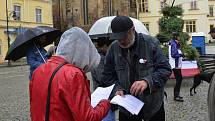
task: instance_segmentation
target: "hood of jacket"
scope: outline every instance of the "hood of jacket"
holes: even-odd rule
[[[99,63],[100,61],[100,56],[98,52],[87,33],[85,32],[81,29],[77,27],[74,27],[70,29],[66,31],[65,31],[61,37],[60,41],[57,48],[56,55],[58,55],[62,57],[67,61],[72,64],[82,69],[86,72],[88,72],[95,68]]]

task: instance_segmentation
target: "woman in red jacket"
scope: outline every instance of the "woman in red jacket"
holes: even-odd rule
[[[86,76],[85,73],[90,71],[96,67],[100,61],[100,57],[95,47],[91,41],[88,35],[80,28],[74,27],[74,28],[67,30],[62,36],[60,41],[56,52],[56,56],[51,57],[47,62],[36,69],[30,82],[30,105],[31,117],[32,121],[45,121],[48,90],[49,80],[52,74],[57,67],[61,64],[67,62],[64,66],[63,65],[55,75],[52,81],[50,91],[50,101],[49,121],[101,121],[106,115],[110,107],[110,104],[108,100],[103,100],[94,108],[91,106],[89,81]]]

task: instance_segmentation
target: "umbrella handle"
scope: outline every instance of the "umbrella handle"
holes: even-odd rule
[[[34,42],[33,41],[34,45],[39,53],[44,62],[45,64],[46,62],[46,61],[38,48],[35,43],[36,42]]]

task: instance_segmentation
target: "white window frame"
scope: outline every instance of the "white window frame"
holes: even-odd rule
[[[214,24],[210,24],[209,28],[210,26],[210,28],[209,32],[213,27],[214,29]]]
[[[37,23],[41,23],[42,21],[42,9],[40,8],[35,8],[35,16],[36,14],[35,18],[36,16],[36,21]],[[41,11],[40,12],[40,13],[37,12]]]
[[[197,10],[198,9],[197,5],[197,1],[192,1],[191,4],[191,10]]]
[[[214,9],[213,11],[214,7],[213,5],[209,5],[209,17],[213,17],[214,15]]]
[[[196,27],[197,29],[196,24],[196,20],[185,20],[185,28],[186,32],[191,33],[196,32]]]
[[[20,21],[21,19],[21,6],[16,4],[14,6],[13,4],[14,13],[15,11],[16,19],[14,20]]]
[[[139,6],[139,11],[141,12],[148,13],[149,11],[149,2],[148,1],[150,0],[138,0]]]

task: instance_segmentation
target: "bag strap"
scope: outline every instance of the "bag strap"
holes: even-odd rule
[[[47,99],[46,104],[46,108],[45,121],[49,121],[50,106],[50,102],[51,90],[51,84],[53,79],[55,75],[58,71],[63,65],[67,64],[67,62],[63,62],[65,63],[62,63],[59,65],[58,66],[54,71],[51,76],[49,80],[48,89]]]

